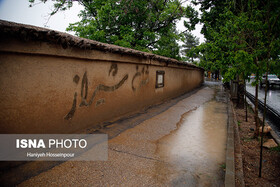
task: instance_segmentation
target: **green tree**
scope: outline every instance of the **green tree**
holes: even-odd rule
[[[257,74],[254,83],[256,87],[255,104],[256,137],[259,131],[258,108],[258,85],[263,73],[274,72],[278,72],[277,67],[279,67],[279,41],[280,23],[279,19],[280,13],[280,2],[277,0],[270,0],[266,1],[256,0],[232,1],[227,1],[223,3],[220,1],[202,0],[204,1],[194,2],[201,4],[201,11],[203,12],[200,21],[204,23],[204,28],[202,31],[204,34],[207,42],[198,48],[203,54],[203,60],[202,65],[209,69],[219,68],[226,80],[232,80],[236,77],[238,78],[247,79],[249,74],[253,73]],[[259,175],[261,178],[262,156],[262,146],[263,138],[261,138],[260,167]],[[265,102],[266,106],[267,85],[266,83]],[[265,121],[265,111],[264,109],[263,122]],[[274,70],[269,69],[274,67]]]
[[[255,86],[255,120],[256,124],[255,135],[257,136],[259,131],[258,106],[258,87],[260,79],[265,71],[268,76],[268,72],[278,72],[277,68],[279,65],[279,35],[280,23],[279,19],[280,11],[280,3],[276,0],[261,1],[251,0],[247,0],[238,2],[234,1],[229,2],[228,6],[222,11],[221,7],[213,6],[213,10],[208,11],[204,10],[204,14],[213,13],[211,21],[202,16],[202,20],[205,24],[205,30],[203,30],[207,39],[207,43],[201,46],[205,56],[204,58],[205,62],[200,64],[206,65],[207,68],[219,67],[227,80],[232,80],[236,77],[242,76],[245,81],[250,73],[256,73]],[[266,114],[266,102],[268,85],[266,84],[264,104],[264,108],[262,131],[263,132]],[[263,134],[261,133],[260,159],[259,176],[261,178],[262,164],[262,156]],[[207,0],[206,0],[202,2],[212,2]],[[275,70],[270,70],[271,66]]]
[[[183,34],[183,40],[184,44],[181,46],[183,47],[182,51],[183,55],[188,56],[186,57],[191,58],[192,63],[194,63],[194,58],[198,58],[199,56],[194,49],[199,45],[199,39],[191,33],[186,31]]]
[[[87,38],[98,41],[148,52],[153,52],[153,53],[177,59],[180,59],[178,42],[180,34],[176,29],[176,22],[180,20],[185,14],[191,15],[193,12],[191,7],[184,8],[179,0],[79,0],[78,2],[84,6],[84,10],[79,14],[81,21],[72,24],[66,29],[69,31],[74,31],[77,36]],[[70,0],[55,0],[54,9],[51,14],[52,15],[58,11],[70,8],[74,3]],[[35,0],[30,0],[31,4],[33,4]],[[40,0],[44,2],[47,0]]]

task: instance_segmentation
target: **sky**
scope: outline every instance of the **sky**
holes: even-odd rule
[[[68,27],[69,23],[74,23],[79,21],[80,19],[78,16],[79,12],[84,8],[75,1],[73,7],[69,10],[64,11],[56,13],[54,16],[49,17],[53,3],[52,1],[47,1],[47,3],[40,3],[30,8],[28,0],[0,0],[0,19],[14,22],[32,25],[42,27],[47,27],[47,28],[63,32],[66,32],[66,28]],[[200,33],[202,26],[198,25],[195,31],[191,32],[198,37],[201,44],[204,40],[204,37]],[[177,23],[177,28],[180,32],[186,30],[183,24],[183,20]],[[67,33],[74,34],[72,31]]]

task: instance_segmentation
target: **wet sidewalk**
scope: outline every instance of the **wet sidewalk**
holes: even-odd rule
[[[103,132],[108,134],[110,138],[109,142],[108,161],[85,162],[71,161],[65,162],[28,180],[21,183],[20,186],[133,186],[224,186],[224,174],[226,146],[227,126],[227,98],[221,83],[206,82],[204,86],[190,93],[149,109],[145,112],[115,123],[108,126]]]

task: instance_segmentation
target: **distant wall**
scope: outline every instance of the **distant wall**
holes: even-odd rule
[[[110,121],[143,109],[149,106],[180,95],[200,86],[203,81],[204,70],[193,65],[184,64],[175,60],[134,50],[101,43],[76,37],[66,34],[41,28],[0,21],[0,127],[0,133],[72,133],[90,127],[94,127],[103,122]],[[157,71],[164,73],[164,85],[160,88],[156,88]]]

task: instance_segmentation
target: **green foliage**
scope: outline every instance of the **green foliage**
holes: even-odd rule
[[[224,163],[220,165],[221,168],[225,170],[226,168],[226,164]]]
[[[278,146],[276,147],[271,148],[268,150],[278,152],[280,153],[280,146]]]
[[[199,44],[199,39],[196,37],[191,33],[186,31],[186,32],[183,33],[182,41],[184,42],[182,51],[183,55],[185,55],[190,58],[191,58],[192,63],[194,63],[194,62],[193,58],[198,58],[199,56],[195,49]]]
[[[279,54],[280,50],[279,37],[280,21],[279,23],[280,2],[276,0],[264,1],[259,0],[231,1],[219,1],[204,0],[200,1],[194,1],[194,4],[200,4],[202,13],[200,20],[204,25],[202,31],[206,39],[206,42],[195,49],[202,55],[200,66],[201,66],[210,71],[220,71],[225,81],[233,80],[238,75],[243,75],[243,79],[247,79],[249,75],[253,73],[257,76],[254,84],[257,84],[263,73],[267,70],[266,65],[268,64],[272,71],[279,75]]]
[[[276,60],[271,62],[270,67],[271,72],[270,70],[271,75],[272,74],[276,74],[279,78],[280,76],[280,59],[278,59]]]
[[[180,34],[176,29],[176,22],[187,15],[193,18],[192,20],[198,20],[195,17],[196,11],[190,7],[185,8],[179,0],[80,0],[79,3],[83,5],[84,9],[79,14],[81,21],[72,24],[66,29],[69,31],[74,31],[77,36],[99,41],[144,51],[178,59],[180,59],[179,52],[179,46],[177,41],[180,39]],[[51,14],[52,15],[60,10],[64,10],[71,7],[73,2],[72,0],[55,0],[54,9]],[[194,29],[194,23],[189,27]],[[35,0],[30,0],[32,4]],[[44,2],[47,0],[40,0]]]

